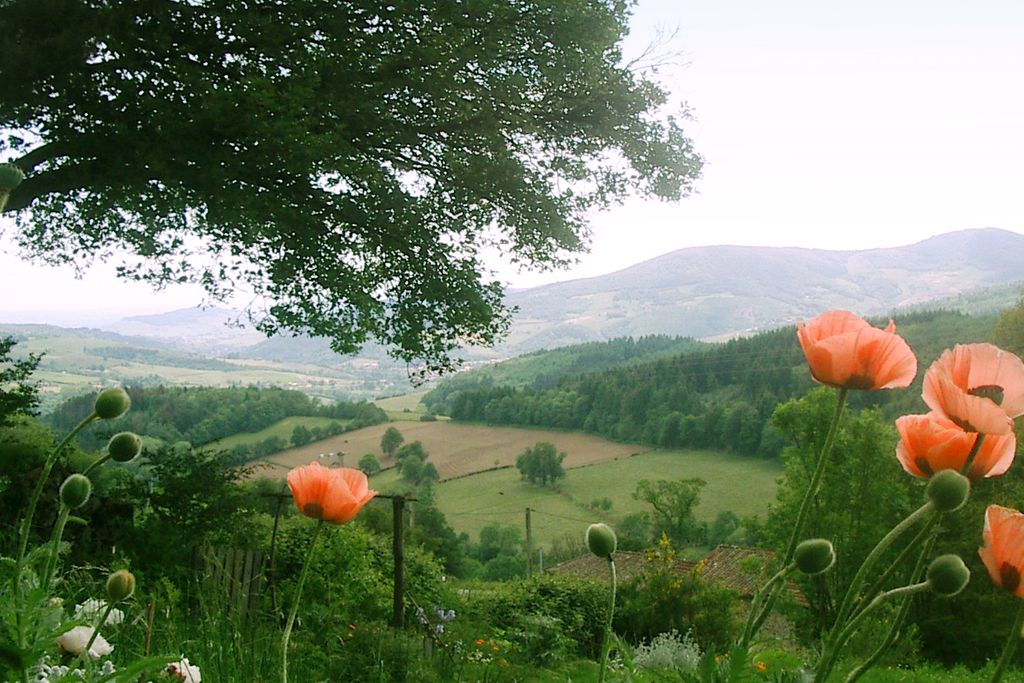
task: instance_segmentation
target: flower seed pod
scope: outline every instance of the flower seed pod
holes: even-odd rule
[[[810,576],[820,574],[830,569],[835,562],[835,554],[833,546],[830,540],[818,538],[804,540],[795,548],[794,559],[798,569],[803,573]]]
[[[111,387],[102,391],[97,398],[94,407],[94,411],[97,416],[102,419],[112,419],[122,415],[130,408],[130,398],[126,391],[120,387]]]
[[[938,512],[952,512],[961,508],[967,502],[970,492],[970,480],[955,470],[945,469],[938,472],[931,477],[926,488],[926,494]]]
[[[133,574],[127,570],[122,569],[111,574],[108,578],[106,584],[107,595],[112,604],[130,597],[135,590],[135,578]]]
[[[954,554],[946,554],[938,557],[931,563],[927,571],[927,581],[933,592],[942,597],[952,597],[964,589],[970,580],[970,571],[960,557]]]
[[[7,193],[19,186],[25,177],[24,173],[16,164],[9,163],[0,163],[0,193]]]
[[[60,488],[60,496],[61,502],[69,508],[74,509],[84,505],[90,497],[92,490],[92,485],[90,479],[84,475],[75,473],[68,476],[62,484]]]
[[[601,558],[609,558],[615,552],[617,545],[617,538],[615,533],[608,525],[601,523],[589,525],[586,534],[586,540],[588,547],[592,553]]]
[[[141,452],[142,446],[142,438],[131,432],[122,432],[113,436],[108,443],[108,452],[112,460],[123,463],[128,462],[135,458]]]

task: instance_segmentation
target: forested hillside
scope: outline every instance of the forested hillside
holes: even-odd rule
[[[236,387],[232,388],[147,386],[137,385],[126,387],[132,399],[132,409],[118,425],[118,431],[132,431],[170,444],[185,441],[197,447],[237,433],[258,431],[286,417],[299,416],[326,417],[345,422],[345,427],[352,429],[386,421],[387,417],[380,408],[365,402],[324,404],[299,391],[276,388]],[[48,424],[58,433],[69,431],[92,410],[94,395],[84,395],[66,401],[47,417]],[[96,430],[78,435],[81,445],[88,450],[98,450],[110,435]]]
[[[468,382],[445,384],[423,399],[430,409],[458,420],[582,430],[608,437],[671,448],[712,448],[765,457],[777,457],[782,445],[768,421],[777,404],[802,394],[813,386],[792,327],[704,347],[668,358],[590,374],[565,376],[548,388],[526,385],[496,384],[484,377],[474,386]],[[897,319],[897,328],[918,355],[921,372],[945,349],[953,344],[987,340],[996,321],[995,315],[973,317],[959,312],[935,311],[913,313]],[[880,404],[887,413],[923,412],[918,389],[905,392],[879,392],[856,397],[859,405]]]

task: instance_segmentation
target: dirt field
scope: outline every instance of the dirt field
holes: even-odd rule
[[[393,464],[383,456],[380,447],[381,436],[389,426],[395,426],[403,435],[406,443],[420,441],[439,473],[442,481],[493,468],[498,465],[514,465],[516,457],[527,448],[539,442],[549,442],[568,455],[563,464],[566,469],[623,458],[651,450],[642,446],[614,443],[595,436],[576,433],[513,428],[457,424],[440,422],[405,422],[377,425],[281,452],[256,462],[266,462],[268,467],[257,469],[256,476],[279,478],[290,468],[316,460],[328,464],[343,464],[353,468],[365,453],[374,453],[385,467]]]

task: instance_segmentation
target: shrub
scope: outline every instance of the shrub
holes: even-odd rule
[[[639,669],[669,669],[677,671],[692,671],[696,669],[701,659],[701,651],[699,646],[688,632],[681,637],[677,631],[672,630],[657,635],[647,643],[642,643],[635,648],[633,655],[633,665]]]
[[[663,539],[658,548],[649,552],[645,569],[640,575],[622,586],[620,592],[620,604],[615,617],[615,631],[632,642],[651,641],[659,634],[671,631],[690,632],[702,649],[718,651],[726,649],[735,635],[736,627],[733,616],[735,597],[732,592],[704,580],[699,571],[680,571],[677,567],[676,555],[667,539]]]

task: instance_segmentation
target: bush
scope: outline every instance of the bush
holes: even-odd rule
[[[615,631],[632,642],[652,641],[657,635],[674,630],[691,633],[703,650],[722,651],[728,648],[735,635],[734,606],[736,599],[732,592],[703,580],[699,571],[690,572],[677,570],[676,555],[667,539],[663,539],[658,548],[649,552],[647,566],[641,574],[621,587],[619,605],[615,617]]]
[[[528,655],[534,651],[533,636],[522,632],[528,625],[541,626],[549,634],[560,634],[572,642],[559,642],[558,647],[565,646],[567,653],[593,658],[599,656],[607,610],[608,587],[591,581],[546,575],[525,582],[499,584],[468,605],[467,609],[475,619],[486,622],[503,633]],[[538,621],[534,617],[546,618]]]
[[[688,632],[681,637],[675,629],[657,635],[647,643],[642,643],[637,646],[633,654],[633,665],[639,669],[670,669],[676,671],[695,671],[701,659],[701,651],[699,646],[692,638]]]

